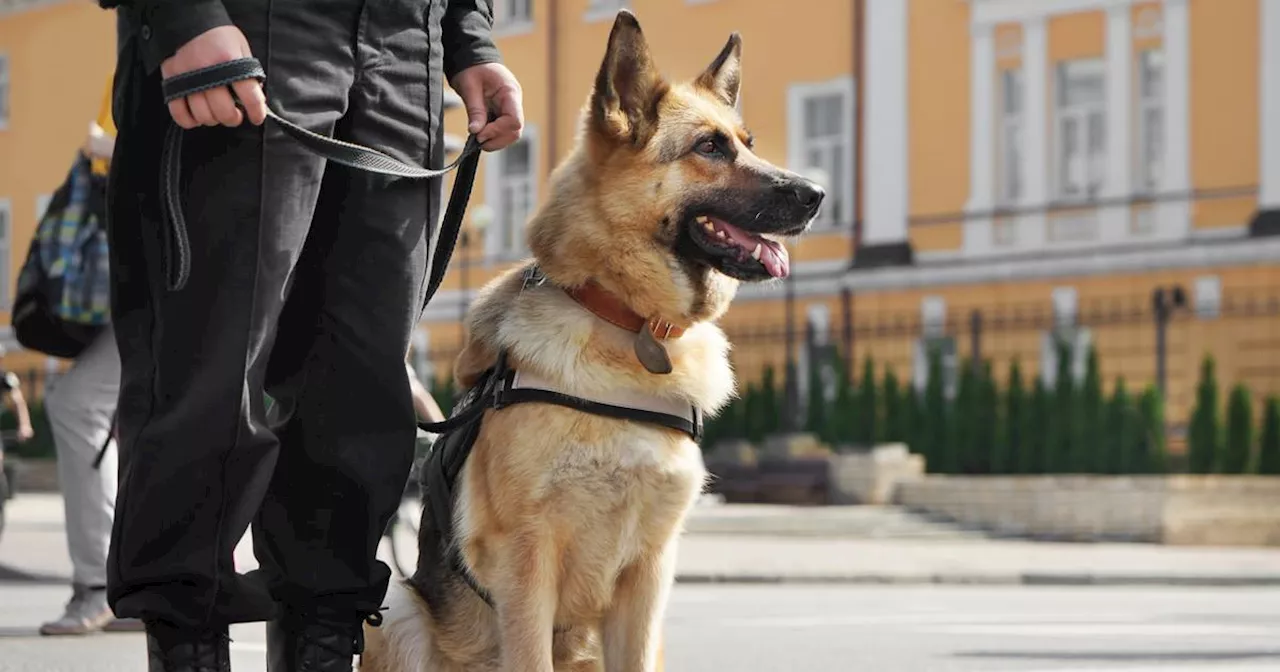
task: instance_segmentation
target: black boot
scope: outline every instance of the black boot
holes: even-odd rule
[[[230,672],[229,637],[225,628],[210,630],[195,630],[180,628],[160,622],[147,622],[146,628],[148,651],[148,672]]]
[[[358,616],[342,618],[331,614],[301,613],[287,609],[281,618],[267,622],[267,672],[353,672],[353,657],[362,653],[364,644],[363,627],[365,621],[375,626],[381,623],[380,613],[364,618]]]

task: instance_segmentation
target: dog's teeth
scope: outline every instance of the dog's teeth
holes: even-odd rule
[[[751,255],[754,260],[759,261],[761,258],[762,246],[758,243],[752,252]]]
[[[718,237],[723,239],[728,237],[725,231],[721,230],[717,230],[716,233]]]
[[[714,227],[712,223],[706,219],[701,220],[704,226],[707,231],[714,231]]]
[[[706,216],[697,216],[696,221],[703,224],[708,224],[710,219]]]

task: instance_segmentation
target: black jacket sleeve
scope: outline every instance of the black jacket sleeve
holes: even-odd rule
[[[487,63],[501,63],[501,57],[491,35],[493,22],[492,0],[448,0],[448,5],[442,21],[442,40],[445,77],[451,79],[458,73],[472,66]]]
[[[160,64],[190,40],[213,28],[233,24],[220,0],[98,0],[99,5],[105,8],[121,7],[131,9],[131,14],[139,23],[137,33],[142,42],[142,53],[148,73],[159,68]]]

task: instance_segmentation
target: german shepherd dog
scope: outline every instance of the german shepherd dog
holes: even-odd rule
[[[666,400],[714,414],[734,395],[735,379],[728,359],[729,343],[715,322],[727,310],[739,284],[787,277],[790,261],[781,240],[805,233],[825,196],[820,187],[753,154],[753,139],[736,110],[741,76],[741,40],[736,32],[697,79],[672,84],[659,74],[634,14],[619,11],[571,153],[551,174],[549,196],[529,221],[528,239],[533,259],[486,284],[468,313],[465,346],[455,362],[455,381],[470,390],[504,351],[510,367],[552,382],[560,391],[588,398]],[[380,627],[367,627],[361,672],[653,672],[661,667],[661,624],[674,575],[677,541],[686,515],[703,489],[706,473],[699,446],[687,433],[539,402],[486,410],[478,436],[454,488],[452,536],[463,564],[492,598],[489,603],[458,573],[444,574],[439,586],[409,579],[392,585]],[[527,271],[535,263],[544,280],[529,284]]]

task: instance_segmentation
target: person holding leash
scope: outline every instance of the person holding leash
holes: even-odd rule
[[[398,179],[325,160],[267,118],[268,110],[313,133],[372,148],[402,163],[434,167],[444,163],[442,97],[446,78],[465,103],[471,133],[485,151],[499,150],[518,140],[523,124],[521,89],[492,41],[492,0],[97,0],[118,12],[118,53],[114,97],[118,137],[110,175],[109,216],[114,327],[123,366],[118,415],[121,475],[108,567],[108,600],[117,615],[145,621],[150,671],[229,670],[228,625],[266,620],[268,670],[348,671],[362,646],[363,622],[376,623],[391,571],[374,556],[383,530],[399,504],[415,450],[414,409],[403,363],[411,332],[422,312],[435,223],[440,221],[441,180]],[[235,571],[232,551],[252,522],[259,570],[243,576]],[[266,77],[219,77],[252,56]],[[163,81],[204,82],[168,99]],[[276,402],[268,416],[263,395]]]
[[[71,368],[52,383],[44,398],[58,456],[57,469],[65,509],[67,542],[73,568],[72,596],[60,618],[41,625],[41,635],[81,635],[99,631],[136,631],[143,625],[136,619],[116,619],[107,603],[106,584],[107,557],[117,493],[117,462],[115,450],[104,450],[110,434],[119,389],[120,363],[116,344],[109,325],[75,360]],[[111,114],[111,85],[108,79],[102,106],[81,151],[90,159],[92,172],[106,176],[114,147],[115,128]]]

